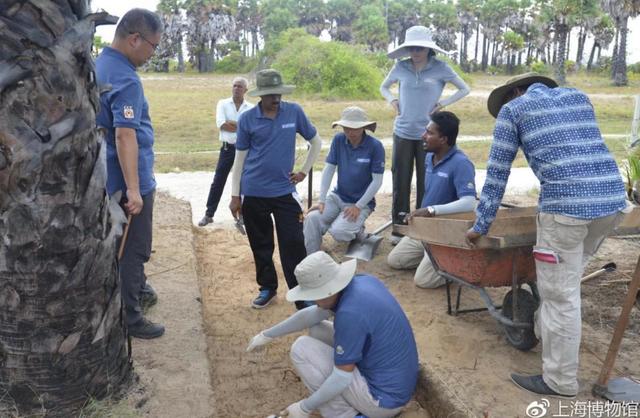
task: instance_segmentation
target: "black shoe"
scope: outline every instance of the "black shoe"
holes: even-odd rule
[[[258,297],[253,300],[252,305],[253,308],[260,309],[264,308],[270,304],[274,299],[277,294],[275,290],[266,289],[260,291]]]
[[[515,374],[511,374],[511,380],[519,387],[533,394],[563,399],[574,399],[577,395],[567,395],[556,392],[549,387],[544,381],[542,375],[527,376],[523,375],[519,375],[514,373]]]
[[[211,223],[213,223],[213,217],[206,215],[198,222],[198,226],[203,227]]]
[[[295,304],[297,310],[301,310],[306,308],[312,306],[316,305],[316,303],[312,301],[296,301]]]
[[[164,325],[156,324],[145,318],[143,318],[134,324],[128,325],[128,329],[129,335],[136,338],[147,339],[152,339],[157,338],[163,335],[165,331]]]
[[[144,312],[157,303],[158,299],[157,293],[155,291],[149,284],[145,284],[145,286],[142,290],[139,297],[141,309],[142,308]]]

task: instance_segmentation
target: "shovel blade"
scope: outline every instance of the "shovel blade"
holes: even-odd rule
[[[346,251],[345,256],[365,261],[369,261],[373,258],[378,247],[383,239],[383,237],[378,235],[371,235],[366,238],[362,240],[355,239],[351,241]]]
[[[609,380],[607,386],[600,386],[598,385],[594,386],[594,393],[607,399],[612,401],[623,402],[640,402],[640,382],[639,382],[627,377],[623,377],[621,378],[614,378]]]

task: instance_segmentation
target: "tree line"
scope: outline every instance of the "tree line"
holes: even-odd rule
[[[465,72],[486,71],[494,67],[513,73],[517,67],[529,67],[535,63],[553,67],[557,78],[564,83],[566,61],[571,60],[577,68],[592,69],[601,57],[601,52],[613,43],[613,54],[611,58],[611,77],[615,85],[628,84],[626,55],[629,19],[640,14],[640,0],[456,0],[284,0],[161,0],[157,10],[165,24],[165,32],[154,65],[155,70],[168,71],[170,60],[177,60],[178,71],[185,71],[183,44],[194,68],[201,72],[214,71],[216,62],[234,51],[244,57],[260,57],[261,49],[278,35],[291,28],[302,28],[311,35],[328,34],[332,40],[359,45],[372,52],[385,52],[389,44],[397,45],[403,42],[406,29],[419,24],[432,28],[435,40],[442,48],[452,52],[451,56]],[[588,38],[593,40],[590,51],[585,50]],[[576,35],[577,45],[571,45],[572,33]]]

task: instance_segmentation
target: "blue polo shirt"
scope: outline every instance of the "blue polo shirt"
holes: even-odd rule
[[[295,186],[289,182],[289,173],[293,170],[295,158],[296,134],[298,133],[308,141],[316,135],[317,131],[298,104],[281,101],[275,119],[271,119],[263,115],[260,103],[240,116],[238,122],[236,150],[248,150],[241,178],[241,194],[246,196],[263,197],[277,197],[295,192]]]
[[[333,309],[335,313],[334,326],[334,365],[355,364],[368,383],[369,390],[374,399],[379,400],[379,405],[385,408],[395,408],[405,405],[410,399],[416,387],[418,371],[418,356],[415,340],[409,321],[398,302],[379,279],[369,275],[356,275],[341,293],[339,301]]]
[[[427,153],[425,160],[425,191],[421,207],[423,208],[428,206],[446,204],[458,200],[464,196],[476,196],[475,179],[475,168],[473,164],[463,152],[454,145],[434,167],[433,162],[434,153]]]
[[[337,187],[333,190],[345,203],[356,203],[364,194],[372,180],[372,173],[383,174],[385,163],[385,152],[382,143],[372,136],[365,134],[360,144],[354,148],[348,140],[344,133],[339,133],[334,136],[325,162],[337,166],[338,176]],[[375,209],[375,197],[368,204],[370,209]]]
[[[149,114],[149,107],[143,91],[143,87],[134,65],[120,52],[106,46],[96,60],[96,77],[99,85],[111,85],[111,90],[100,95],[100,110],[96,117],[98,126],[106,129],[105,141],[107,148],[107,191],[110,195],[119,190],[126,191],[126,183],[118,159],[115,141],[115,128],[128,128],[135,129],[138,146],[138,171],[140,192],[142,196],[146,195],[156,188],[156,183],[153,172],[154,166],[154,154],[153,150],[154,134]]]

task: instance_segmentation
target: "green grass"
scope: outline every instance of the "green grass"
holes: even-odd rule
[[[230,95],[232,75],[201,74],[191,73],[184,75],[172,74],[143,74],[143,80],[156,135],[155,151],[162,153],[157,156],[156,172],[179,171],[213,171],[217,161],[218,131],[215,125],[215,108],[217,101]],[[608,77],[588,76],[581,74],[569,77],[569,83],[582,89],[593,95],[592,99],[603,134],[629,135],[634,104],[633,94],[637,94],[640,88],[640,80],[635,78],[630,81],[630,86],[623,88],[612,87]],[[299,103],[317,128],[327,146],[337,130],[331,129],[331,123],[339,118],[342,110],[348,105],[356,105],[365,109],[370,118],[378,121],[378,128],[374,136],[385,140],[392,136],[394,113],[384,100],[360,101],[330,100],[294,94],[284,98]],[[486,96],[492,88],[504,82],[509,76],[491,76],[483,74],[472,74],[472,94],[448,108],[461,118],[460,135],[491,136],[495,120],[486,111]],[[490,145],[490,141],[473,141],[459,144],[479,168],[484,168]],[[610,139],[606,142],[619,162],[626,157],[626,139]],[[520,154],[514,163],[515,167],[526,167],[526,162]],[[316,168],[320,169],[327,151],[325,148]],[[389,162],[391,150],[387,148],[387,159]],[[247,98],[256,104],[256,98]],[[297,163],[302,165],[302,156]]]

